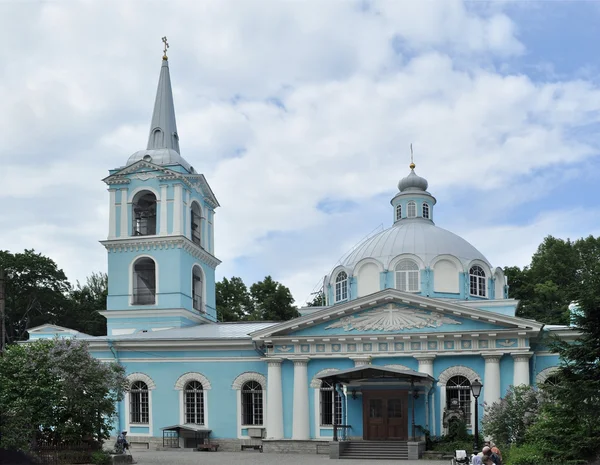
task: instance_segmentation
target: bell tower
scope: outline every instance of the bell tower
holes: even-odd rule
[[[119,335],[189,326],[216,321],[215,285],[215,268],[220,262],[214,255],[214,213],[219,204],[204,176],[198,173],[180,154],[168,60],[166,52],[168,47],[165,36],[158,86],[146,149],[138,151],[130,156],[125,166],[109,171],[109,176],[104,179],[109,191],[109,230],[107,240],[102,241],[108,252],[108,291],[107,310],[101,313],[107,318],[108,335]]]

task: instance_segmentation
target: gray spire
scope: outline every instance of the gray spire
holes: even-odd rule
[[[167,57],[165,55],[162,60],[160,75],[150,130],[147,148],[148,150],[165,149],[171,149],[180,154],[179,143],[179,139],[177,131],[171,83]]]

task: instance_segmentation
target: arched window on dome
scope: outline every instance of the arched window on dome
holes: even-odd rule
[[[474,296],[485,297],[487,296],[486,287],[486,283],[487,279],[484,271],[481,266],[476,265],[471,268],[469,272],[470,282],[470,294]]]
[[[396,208],[396,221],[400,220],[402,216],[402,207],[401,205],[397,205]]]
[[[462,410],[464,414],[464,418],[468,425],[471,423],[471,388],[470,381],[464,376],[457,375],[450,378],[446,385],[446,408],[454,410]]]
[[[422,210],[422,214],[423,218],[429,219],[430,217],[430,211],[429,206],[427,203],[423,203]]]
[[[407,292],[419,292],[419,268],[416,262],[409,259],[404,259],[399,261],[395,268],[396,276],[396,289]]]
[[[417,216],[416,213],[416,204],[414,201],[410,201],[407,205],[407,217],[409,218],[413,218]]]
[[[346,300],[348,297],[348,281],[347,272],[341,271],[337,276],[335,282],[335,302]]]

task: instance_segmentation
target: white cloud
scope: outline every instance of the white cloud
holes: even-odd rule
[[[225,261],[221,272],[237,275],[236,260],[242,256],[290,286],[298,298],[304,298],[347,248],[383,221],[389,224],[388,207],[379,198],[393,195],[395,183],[406,174],[408,143],[414,143],[419,173],[429,179],[432,191],[450,205],[455,188],[476,190],[483,204],[496,201],[500,191],[510,189],[501,205],[509,209],[527,189],[534,195],[550,195],[557,165],[567,158],[577,173],[577,164],[598,153],[597,140],[574,140],[570,132],[600,121],[600,91],[586,80],[565,80],[548,84],[534,82],[524,74],[501,74],[491,63],[526,52],[517,37],[518,27],[500,8],[472,10],[459,1],[273,2],[173,2],[166,10],[162,2],[117,2],[110,9],[97,2],[62,2],[1,5],[0,28],[24,38],[15,48],[0,50],[0,88],[4,107],[0,119],[5,135],[0,154],[0,199],[19,206],[0,212],[0,245],[11,250],[34,247],[56,259],[74,280],[106,266],[104,251],[96,241],[105,237],[108,197],[100,181],[109,169],[123,165],[131,153],[145,146],[160,62],[160,36],[167,34],[172,45],[169,55],[183,156],[199,171],[205,173],[222,206],[217,215],[217,255]],[[482,233],[498,240],[475,245],[489,256],[513,257],[500,246],[506,228],[539,237],[544,226],[552,230],[553,221],[540,219],[529,230],[483,225]],[[330,215],[317,208],[321,201],[354,201],[355,208]],[[245,269],[247,280],[262,278]],[[461,228],[468,235],[470,223]]]

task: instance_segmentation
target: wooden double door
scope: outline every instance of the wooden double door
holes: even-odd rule
[[[365,440],[406,440],[408,437],[408,419],[407,415],[408,409],[408,391],[363,391],[363,435]]]

